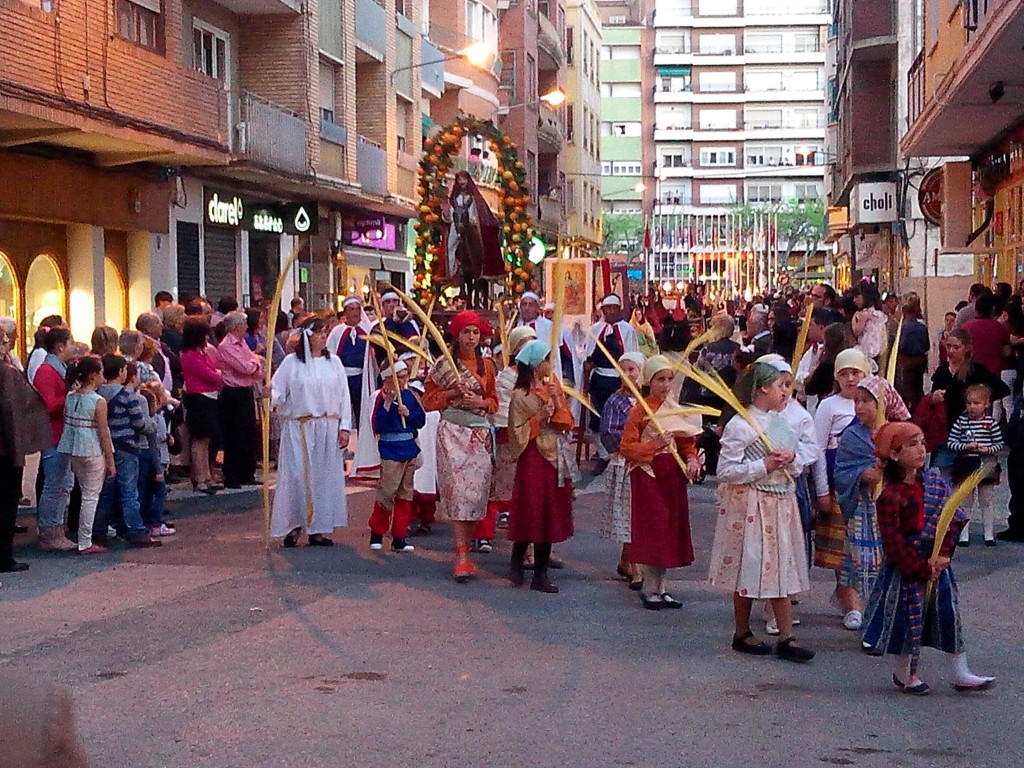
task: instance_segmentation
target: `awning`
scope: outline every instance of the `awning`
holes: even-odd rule
[[[345,246],[343,250],[347,264],[377,270],[405,273],[411,272],[411,263],[407,256],[398,252],[390,251],[382,251],[354,246]]]
[[[692,71],[691,65],[660,65],[656,67],[658,76],[690,76]]]

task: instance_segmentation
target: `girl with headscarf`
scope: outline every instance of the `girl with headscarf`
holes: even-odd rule
[[[755,361],[737,382],[737,395],[748,407],[748,414],[771,444],[770,450],[755,428],[742,415],[733,416],[723,431],[718,470],[718,514],[709,575],[710,584],[732,592],[735,624],[732,649],[740,653],[763,656],[773,652],[765,642],[757,640],[750,628],[750,617],[754,599],[769,600],[780,636],[774,652],[785,661],[810,662],[815,653],[797,644],[792,632],[792,598],[810,589],[803,533],[793,479],[801,474],[806,459],[799,447],[800,439],[781,412],[792,394],[781,366]]]
[[[485,517],[491,487],[494,443],[493,427],[488,417],[498,411],[495,367],[492,359],[483,357],[480,348],[481,337],[491,333],[490,326],[475,312],[466,310],[456,314],[449,323],[449,334],[452,338],[456,371],[442,358],[431,370],[423,400],[425,410],[442,412],[437,434],[437,478],[440,514],[452,521],[456,547],[455,580],[461,583],[473,577],[477,570],[469,556],[473,531],[476,523]]]
[[[699,422],[672,412],[680,408],[670,395],[676,372],[669,359],[659,355],[647,360],[643,369],[646,408],[640,402],[633,406],[623,429],[619,449],[629,466],[631,486],[630,555],[632,562],[640,566],[644,577],[644,589],[640,595],[646,609],[681,608],[682,604],[666,591],[666,569],[689,566],[694,559],[689,520],[687,485],[701,470],[697,455],[695,438],[702,430]],[[681,468],[673,452],[685,460],[686,472]]]
[[[621,544],[620,557],[616,573],[629,581],[631,590],[639,590],[643,584],[643,576],[631,560],[630,550],[631,532],[631,483],[626,461],[620,450],[620,444],[626,422],[636,402],[631,390],[626,384],[609,397],[601,414],[600,440],[609,454],[606,487],[609,503],[604,506],[600,533],[603,537]],[[631,352],[623,355],[618,361],[625,374],[638,386],[646,360],[641,352]]]
[[[558,589],[547,577],[552,545],[566,540],[573,535],[572,507],[573,497],[572,472],[558,444],[560,436],[573,428],[574,420],[557,379],[553,376],[549,343],[536,339],[526,343],[516,356],[517,376],[509,407],[508,438],[516,469],[507,536],[513,544],[509,578],[517,587],[525,582],[525,559],[527,548],[532,542],[534,549],[534,574],[529,588],[546,593],[557,593]]]
[[[870,376],[859,382],[853,397],[855,418],[840,436],[836,452],[833,474],[836,498],[846,524],[845,547],[838,582],[841,587],[854,590],[862,604],[870,595],[882,561],[881,540],[876,518],[874,499],[881,480],[881,471],[874,453],[874,435],[884,423],[884,393],[888,382],[876,376]]]
[[[295,547],[304,529],[310,546],[331,546],[334,542],[326,536],[336,527],[347,525],[347,513],[344,486],[345,456],[352,428],[352,415],[345,369],[337,356],[331,355],[326,345],[330,324],[325,318],[315,317],[303,323],[299,330],[299,343],[296,351],[285,358],[271,381],[271,407],[281,416],[282,422],[277,482],[271,520],[271,536],[284,538],[283,547]]]
[[[959,607],[958,586],[950,564],[959,533],[967,518],[963,509],[958,509],[942,541],[938,561],[932,566],[930,558],[936,538],[938,521],[951,490],[937,469],[924,470],[926,455],[924,435],[919,427],[910,423],[890,423],[882,427],[874,437],[875,455],[883,461],[884,485],[876,503],[878,520],[885,558],[866,612],[864,643],[877,653],[895,655],[892,681],[897,688],[911,695],[926,695],[930,688],[917,674],[921,646],[928,646],[949,654],[954,675],[954,688],[959,691],[975,691],[991,688],[996,678],[973,675],[968,666]]]
[[[825,454],[825,461],[815,470],[815,482],[820,498],[828,494],[831,498],[819,507],[815,527],[815,552],[814,565],[834,571],[837,585],[830,602],[842,613],[844,627],[854,632],[861,629],[862,615],[856,589],[842,585],[840,576],[846,549],[846,523],[836,498],[833,472],[840,436],[855,418],[854,399],[861,381],[872,375],[870,361],[857,349],[847,349],[837,355],[835,363],[835,379],[838,386],[838,393],[822,400],[815,413],[814,420],[818,440]],[[885,418],[894,421],[908,420],[911,416],[901,398],[884,379],[880,379],[880,403],[884,406]]]
[[[642,304],[638,304],[633,310],[630,321],[630,325],[636,332],[641,353],[646,357],[650,357],[659,354],[656,334],[652,325],[647,318],[645,309]]]

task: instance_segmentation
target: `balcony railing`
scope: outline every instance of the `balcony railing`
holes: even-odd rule
[[[1007,2],[1007,0],[966,0],[965,5],[964,25],[970,39],[978,34],[989,20],[996,10]]]
[[[387,165],[386,152],[381,146],[362,136],[358,136],[357,147],[357,178],[364,191],[381,195],[387,195]]]
[[[238,126],[238,153],[255,162],[279,170],[304,175],[307,170],[306,137],[306,123],[299,115],[248,92],[243,92],[240,104],[240,122]]]
[[[824,128],[826,124],[824,116],[814,120],[782,120],[760,121],[748,121],[744,123],[744,129],[749,130],[768,130],[791,129],[819,129]]]
[[[386,39],[386,12],[384,8],[373,0],[356,0],[355,31],[357,45],[366,53],[382,61],[387,50]]]
[[[443,93],[444,89],[444,56],[437,46],[425,38],[422,42],[421,59],[423,63],[422,72],[422,86]]]
[[[743,50],[744,54],[753,55],[773,55],[790,54],[813,53],[821,53],[822,49],[820,45],[807,46],[803,45],[799,46],[795,45],[787,45],[764,47],[746,45]]]

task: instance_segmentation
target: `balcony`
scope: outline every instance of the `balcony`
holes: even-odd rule
[[[966,0],[966,15],[957,14],[940,24],[937,39],[927,39],[926,58],[912,67],[913,82],[920,105],[915,113],[912,105],[909,129],[902,142],[904,153],[911,156],[953,156],[977,154],[1019,124],[1021,114],[1019,89],[1021,64],[1020,45],[1024,35],[1024,4],[1007,0]],[[989,88],[1000,81],[1004,83],[1005,95],[992,96]]]
[[[387,48],[386,42],[387,22],[385,8],[372,0],[356,0],[355,29],[357,52],[357,62],[383,62]]]
[[[537,43],[539,55],[537,65],[539,71],[557,71],[561,66],[564,58],[562,50],[561,38],[555,26],[549,18],[543,13],[537,13],[538,26]]]
[[[272,169],[304,176],[308,170],[306,148],[306,122],[295,113],[278,106],[250,92],[242,92],[240,102],[240,121],[236,128],[237,142],[237,154],[249,161]]]
[[[214,0],[219,4],[233,13],[242,16],[290,15],[301,13],[302,5],[299,0]]]
[[[427,39],[423,39],[421,59],[423,65],[421,69],[422,73],[421,88],[433,95],[439,97],[444,93],[444,55],[437,46]]]
[[[388,192],[387,183],[387,160],[385,150],[379,145],[362,136],[358,136],[357,143],[357,179],[364,192],[385,196]]]
[[[342,180],[348,180],[347,153],[347,147],[322,139],[320,145],[320,164],[319,171],[324,176]]]
[[[537,133],[539,148],[540,153],[551,153],[556,154],[562,151],[564,141],[563,114],[544,105],[539,111]]]

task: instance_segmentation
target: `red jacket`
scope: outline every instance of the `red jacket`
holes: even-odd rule
[[[51,365],[44,363],[37,371],[33,383],[36,389],[43,398],[50,421],[54,448],[59,444],[63,432],[65,403],[67,392],[65,381]]]

